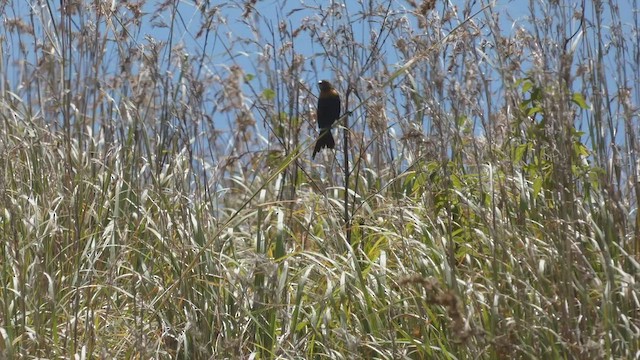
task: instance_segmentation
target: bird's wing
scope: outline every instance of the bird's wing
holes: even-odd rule
[[[318,100],[317,116],[319,129],[331,127],[334,122],[339,118],[341,109],[340,98],[335,89],[333,92],[324,95],[324,97],[322,93]]]

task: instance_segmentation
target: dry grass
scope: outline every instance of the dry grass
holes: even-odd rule
[[[501,3],[468,1],[456,7],[435,0],[391,6],[385,1],[345,6],[252,1],[194,8],[185,3],[85,2],[31,2],[31,11],[19,0],[1,4],[4,27],[0,32],[0,167],[0,245],[0,358],[324,358],[437,359],[638,358],[640,338],[638,180],[638,114],[640,70],[632,55],[638,52],[636,18],[607,2],[579,5],[565,1],[531,2],[522,10]],[[328,76],[338,85],[349,114],[336,131],[339,149],[310,162],[310,147],[315,136],[315,81]]]

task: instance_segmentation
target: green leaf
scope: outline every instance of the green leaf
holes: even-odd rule
[[[527,116],[531,116],[542,112],[542,109],[543,108],[535,106],[537,107],[532,107],[527,110]]]
[[[523,159],[526,152],[529,147],[527,142],[527,144],[523,144],[519,145],[515,148],[514,160],[515,162],[519,162]]]
[[[588,105],[587,105],[585,100],[582,94],[580,93],[574,93],[572,96],[572,101],[582,109],[588,109]]]
[[[589,154],[589,149],[583,144],[579,142],[574,142],[574,153],[579,156],[588,156]]]
[[[543,184],[543,178],[541,177],[537,177],[533,182],[533,197],[536,198],[539,194]]]
[[[262,93],[262,96],[267,100],[273,100],[275,97],[275,92],[271,89],[264,89]]]

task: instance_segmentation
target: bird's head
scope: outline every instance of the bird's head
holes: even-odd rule
[[[321,80],[318,84],[321,91],[324,92],[333,89],[333,87],[331,83],[329,81],[325,80]]]

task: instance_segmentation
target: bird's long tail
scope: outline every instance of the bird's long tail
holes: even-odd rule
[[[312,157],[312,159],[314,159],[316,154],[322,149],[326,147],[326,148],[333,149],[335,146],[335,142],[330,129],[321,129],[321,133],[319,137],[316,142]]]

